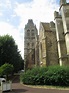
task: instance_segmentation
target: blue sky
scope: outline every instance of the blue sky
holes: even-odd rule
[[[33,20],[39,30],[39,23],[42,22],[49,22],[53,20],[54,20],[54,14],[53,14],[55,10],[58,11],[59,9],[59,1],[61,0],[0,0],[0,35],[4,35],[7,34],[12,35],[17,45],[18,45],[19,51],[21,51],[21,54],[23,58],[24,52],[24,41],[23,43],[24,39],[24,29],[26,22],[27,24],[28,19],[33,19]],[[68,1],[69,3],[69,0],[67,0]]]

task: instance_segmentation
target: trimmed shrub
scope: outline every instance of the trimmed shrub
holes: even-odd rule
[[[25,73],[21,74],[20,79],[24,84],[37,85],[49,85],[62,86],[69,86],[69,66],[61,66],[63,67],[57,66],[51,66],[47,67],[36,67],[31,70],[27,70]]]

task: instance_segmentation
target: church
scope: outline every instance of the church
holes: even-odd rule
[[[50,23],[44,22],[40,22],[39,30],[39,34],[38,36],[38,31],[35,24],[34,24],[32,19],[29,19],[27,24],[25,25],[24,32],[24,55],[25,65],[25,69],[30,69],[34,67],[35,66],[45,66],[58,65],[62,66],[63,65],[69,65],[69,3],[66,2],[66,0],[60,0],[60,5],[59,12],[55,11],[54,14],[54,21],[56,22],[51,21]]]

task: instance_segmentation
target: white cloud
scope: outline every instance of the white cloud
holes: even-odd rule
[[[54,20],[54,14],[53,14],[55,10],[58,10],[58,6],[54,0],[33,0],[33,2],[24,4],[22,3],[23,4],[18,4],[17,2],[17,6],[14,11],[15,11],[18,16],[20,16],[21,20],[20,28],[21,26],[23,28],[27,22],[27,20],[31,18],[32,19],[33,19],[37,26],[39,26],[39,22],[41,21],[48,22]]]
[[[0,16],[4,15],[2,14],[4,13],[0,12]]]
[[[12,6],[11,5],[11,1],[10,0],[6,0],[5,3],[5,4],[7,8],[11,8]]]
[[[23,47],[24,43],[23,45],[23,39],[21,38],[21,34],[18,29],[15,28],[11,25],[5,22],[0,22],[0,35],[7,35],[5,34],[11,35],[14,39],[16,43],[18,46],[19,51],[21,51],[22,58],[24,54],[23,53],[23,49],[24,45]]]
[[[28,19],[33,19],[33,20],[39,30],[39,25],[40,21],[43,22],[49,22],[53,20],[54,20],[54,11],[57,10],[58,12],[59,8],[59,5],[56,4],[56,1],[52,0],[34,0],[30,3],[23,3],[25,4],[21,3],[22,4],[16,3],[15,7],[16,6],[14,10],[16,14],[16,15],[20,17],[20,24],[18,28],[19,30],[22,29],[23,29],[23,33],[24,31],[25,24],[27,24]],[[24,47],[21,48],[24,49]]]
[[[39,25],[40,21],[44,22],[48,22],[54,20],[54,11],[57,10],[58,10],[59,6],[57,5],[55,0],[34,0],[30,3],[20,3],[20,4],[16,2],[14,10],[15,14],[13,16],[13,14],[10,16],[14,17],[19,16],[20,18],[20,25],[18,26],[18,30],[16,26],[16,28],[13,27],[15,26],[13,26],[8,23],[4,22],[0,22],[0,35],[8,34],[13,36],[13,37],[18,45],[19,51],[20,49],[21,53],[22,57],[24,54],[23,55],[24,51],[24,45],[23,40],[24,36],[24,30],[25,24],[27,24],[28,19],[33,19],[33,20],[39,30]],[[10,0],[7,0],[6,5],[6,6],[9,8],[7,9],[12,8]],[[23,31],[23,32],[21,31],[22,29]],[[8,21],[9,23],[9,18]]]

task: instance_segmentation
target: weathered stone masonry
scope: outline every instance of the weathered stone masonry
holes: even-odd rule
[[[35,66],[44,66],[57,65],[59,64],[60,66],[65,65],[69,65],[69,3],[66,2],[66,0],[60,0],[60,5],[59,12],[55,11],[54,13],[54,17],[55,23],[53,22],[48,23],[40,22],[39,30],[39,34],[38,36],[38,32],[36,27],[31,19],[29,20],[28,21],[27,25],[25,25],[25,30],[24,45],[24,52],[25,64],[25,68],[30,68],[30,70],[33,66],[37,65]],[[34,29],[34,35],[31,33]]]

